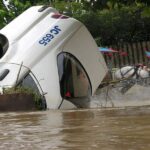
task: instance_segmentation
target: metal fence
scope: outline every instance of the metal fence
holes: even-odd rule
[[[113,53],[110,55],[103,54],[105,59],[108,66],[108,67],[112,68],[116,68],[121,67],[128,65],[133,65],[141,63],[150,67],[150,58],[146,57],[146,55],[145,50],[150,51],[150,41],[146,41],[142,42],[128,43],[119,43],[116,45],[109,46],[113,49],[117,50],[119,52],[117,53]]]

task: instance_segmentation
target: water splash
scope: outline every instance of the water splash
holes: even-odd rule
[[[91,108],[102,107],[120,107],[137,106],[145,106],[150,105],[150,87],[143,86],[136,84],[129,89],[129,90],[123,94],[121,92],[121,87],[117,86],[113,87],[114,86],[109,86],[102,89],[98,89],[96,93],[92,98],[91,96],[90,106]]]

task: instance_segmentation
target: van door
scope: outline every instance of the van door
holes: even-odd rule
[[[94,94],[94,93],[98,87],[105,76],[107,72],[107,67],[104,59],[101,53],[99,52],[98,47],[96,43],[89,32],[88,31],[83,25],[66,43],[63,48],[63,51],[71,54],[77,58],[80,62],[88,75],[91,83],[92,89],[92,94]]]
[[[59,54],[57,59],[58,63],[58,71],[60,83],[60,91],[62,98],[68,100],[74,104],[78,107],[87,107],[88,103],[87,102],[90,95],[91,97],[91,86],[89,78],[86,72],[83,67],[77,59],[72,55],[68,53],[64,52],[63,52]]]

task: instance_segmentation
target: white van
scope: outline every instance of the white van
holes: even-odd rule
[[[46,102],[47,108],[54,109],[70,107],[88,107],[88,97],[94,94],[107,72],[107,68],[103,57],[90,33],[82,23],[70,17],[59,14],[54,8],[42,6],[35,6],[30,8],[23,13],[6,26],[0,31],[0,85],[1,89],[9,87],[20,86],[30,87],[38,92],[45,98]]]

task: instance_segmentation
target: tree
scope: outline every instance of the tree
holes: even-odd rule
[[[150,21],[150,5],[149,0],[144,0],[144,2],[141,0],[129,0],[131,1],[125,0],[80,0],[80,2],[71,0],[31,0],[26,1],[20,0],[10,0],[11,7],[8,11],[0,2],[0,28],[11,21],[11,20],[17,16],[32,5],[50,5],[55,8],[60,12],[66,15],[72,16],[77,19],[84,23],[91,33],[96,40],[99,45],[110,45],[119,41],[120,40],[127,41],[144,40],[150,33],[150,29],[149,25]]]
[[[2,28],[5,24],[6,22],[5,17],[7,14],[8,13],[4,6],[2,2],[0,2],[0,28]]]

